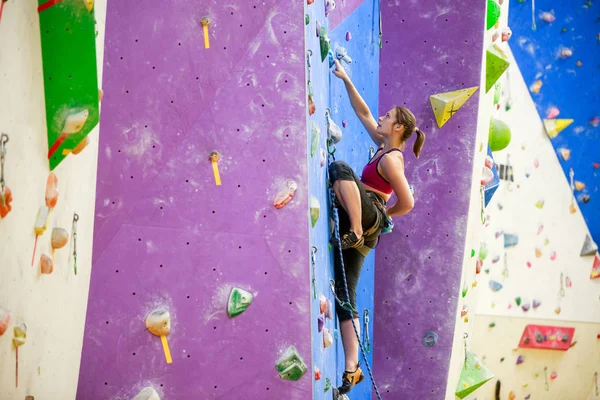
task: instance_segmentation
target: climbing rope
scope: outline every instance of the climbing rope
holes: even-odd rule
[[[332,207],[334,222],[334,235],[336,244],[336,248],[340,261],[340,265],[342,272],[346,301],[342,302],[338,297],[335,290],[334,281],[330,281],[332,290],[336,300],[340,305],[343,308],[349,311],[352,317],[351,320],[353,327],[368,373],[377,396],[378,400],[382,400],[382,398],[373,376],[372,370],[367,358],[367,353],[364,347],[357,329],[353,316],[354,308],[350,302],[349,294],[341,245],[341,239],[339,229],[339,216],[338,209],[335,204],[335,194],[332,187],[329,192],[330,203]],[[328,151],[329,155],[328,160],[328,167],[332,161],[335,161],[335,146],[328,143]],[[329,169],[327,167],[327,179],[329,180],[328,173]]]

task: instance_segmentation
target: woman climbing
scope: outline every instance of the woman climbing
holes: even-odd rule
[[[342,255],[345,268],[350,302],[354,311],[352,313],[336,303],[336,309],[339,320],[345,356],[345,371],[338,391],[342,394],[348,393],[352,387],[364,379],[364,375],[359,366],[358,357],[358,341],[352,323],[353,318],[358,330],[359,324],[356,309],[356,289],[364,259],[370,250],[376,246],[380,234],[390,217],[405,215],[414,207],[414,199],[404,173],[403,151],[409,138],[416,132],[417,136],[413,149],[415,156],[418,158],[425,139],[424,133],[416,127],[416,117],[405,107],[395,107],[376,120],[339,62],[336,59],[334,74],[344,82],[352,106],[356,114],[378,147],[377,151],[364,168],[360,179],[346,162],[336,161],[329,166],[330,181],[336,197],[336,206],[340,206],[339,218]],[[335,251],[335,267],[336,295],[343,301],[347,301],[344,287],[339,252]],[[386,208],[386,204],[393,192],[398,200],[393,206]]]

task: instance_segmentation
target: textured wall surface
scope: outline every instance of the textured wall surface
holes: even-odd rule
[[[600,54],[598,50],[597,27],[600,4],[591,1],[543,0],[535,2],[534,18],[536,23],[536,30],[532,31],[532,13],[531,0],[523,2],[511,1],[509,24],[513,31],[511,48],[528,87],[538,80],[542,81],[542,86],[538,93],[531,94],[541,117],[545,119],[551,106],[560,109],[559,119],[574,119],[573,123],[551,141],[557,155],[560,147],[571,150],[571,156],[567,161],[558,155],[565,176],[569,179],[569,170],[573,168],[576,180],[587,185],[584,189],[575,193],[580,210],[595,241],[600,244],[600,169],[593,164],[600,163],[600,101],[597,76]],[[556,19],[549,23],[540,18],[545,11]],[[569,57],[562,57],[561,52],[565,48],[573,54]],[[591,198],[587,204],[582,201],[585,194]],[[554,180],[561,181],[560,176],[555,176]]]
[[[0,307],[12,313],[12,321],[0,339],[0,399],[22,399],[29,394],[38,398],[74,399],[78,377],[91,268],[98,144],[98,127],[90,133],[90,144],[78,155],[71,155],[54,170],[58,180],[58,201],[50,216],[47,229],[38,238],[33,267],[32,260],[35,238],[34,225],[39,208],[44,205],[45,189],[48,176],[48,141],[46,133],[45,105],[39,18],[35,1],[22,2],[10,1],[5,3],[0,25],[0,132],[9,135],[4,170],[6,185],[12,192],[12,210],[0,222]],[[64,228],[69,234],[69,242],[62,248],[55,251],[53,273],[41,275],[40,255],[51,256],[51,232],[54,227]],[[94,11],[97,24],[96,51],[99,79],[101,83],[106,0],[97,0]],[[19,387],[15,387],[16,352],[12,342],[14,328],[22,323],[27,325],[27,341],[19,349]],[[77,230],[77,276],[74,272],[72,222],[74,213],[80,215]],[[69,71],[59,71],[68,75]]]
[[[359,176],[369,157],[369,148],[373,143],[351,107],[343,82],[330,72],[328,60],[321,62],[319,54],[319,41],[315,34],[315,26],[317,19],[324,26],[331,28],[335,19],[333,12],[326,19],[322,1],[318,1],[306,7],[312,21],[306,28],[306,47],[313,52],[311,74],[316,113],[308,118],[309,134],[313,122],[321,129],[319,145],[320,149],[326,149],[327,129],[325,118],[325,108],[330,107],[333,121],[343,129],[343,139],[336,147],[335,157],[350,164]],[[379,67],[379,52],[377,38],[379,13],[372,10],[379,3],[374,0],[366,0],[329,33],[333,52],[339,46],[345,47],[353,61],[350,65],[343,63],[347,72],[375,115],[377,112],[377,87]],[[316,262],[317,295],[324,294],[334,304],[335,300],[330,288],[330,281],[333,277],[333,248],[328,249],[331,213],[329,209],[326,176],[326,166],[321,167],[319,150],[314,157],[310,157],[310,139],[308,143],[309,153],[308,161],[309,171],[310,193],[318,199],[321,205],[321,216],[310,236],[311,245],[317,246]],[[324,350],[322,335],[318,331],[317,320],[319,313],[318,297],[313,303],[311,319],[313,336],[313,365],[321,370],[322,379],[314,384],[314,400],[323,398],[325,379],[330,379],[335,386],[341,385],[341,377],[345,367],[343,348],[337,318],[325,321],[325,326],[334,336],[334,345]],[[365,340],[364,319],[365,308],[370,311],[369,335],[373,347],[373,303],[374,251],[364,262],[357,292],[357,306],[360,316],[361,339]],[[365,399],[370,397],[372,383],[367,379],[351,391],[352,398]],[[346,41],[346,32],[350,32],[352,40]],[[369,362],[372,357],[372,351],[368,356]],[[343,127],[344,119],[348,124]]]
[[[404,153],[408,181],[415,186],[415,208],[407,216],[396,218],[394,232],[383,237],[376,258],[375,293],[375,342],[374,355],[375,373],[384,396],[406,399],[440,399],[444,397],[455,327],[457,301],[460,293],[462,264],[466,238],[478,112],[477,93],[463,106],[444,127],[438,130],[429,101],[429,95],[479,85],[480,79],[486,2],[473,3],[461,0],[433,2],[397,1],[382,2],[383,46],[381,55],[379,108],[381,114],[396,105],[404,105],[415,113],[418,125],[428,136],[420,160],[415,160],[411,147]],[[420,341],[428,330],[438,333],[439,341],[434,348],[425,348]]]
[[[102,138],[100,144],[94,261],[78,395],[78,399],[129,399],[144,385],[152,385],[167,398],[274,398],[306,399],[311,393],[310,372],[298,382],[280,380],[274,365],[281,351],[294,344],[311,369],[309,275],[304,67],[304,4],[275,1],[235,3],[186,1],[148,2],[111,2],[107,15],[106,76]],[[157,304],[170,308],[173,327],[168,339],[174,363],[167,366],[159,339],[145,330],[144,317]],[[249,291],[256,296],[249,310],[232,320],[226,315],[226,302],[232,285]],[[298,183],[296,195],[286,207],[277,211],[271,203],[288,178]],[[213,149],[221,152],[220,171],[223,186],[216,186],[208,156]],[[200,18],[210,16],[210,49],[205,49]]]

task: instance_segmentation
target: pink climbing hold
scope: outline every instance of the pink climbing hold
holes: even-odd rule
[[[320,314],[324,314],[327,308],[327,298],[323,295],[322,294],[319,296]]]
[[[296,182],[292,180],[287,180],[285,187],[278,193],[273,203],[273,204],[276,209],[280,209],[290,202],[297,188]]]
[[[532,263],[528,261],[527,262],[526,264],[528,268],[531,268],[532,267]]]
[[[543,12],[540,17],[542,20],[548,23],[551,23],[555,21],[556,19],[556,17],[550,12]]]
[[[351,32],[347,31],[349,32],[346,32],[346,37],[345,35],[346,41],[350,41],[352,38]]]
[[[591,119],[589,123],[594,127],[598,127],[600,124],[600,117],[596,116],[595,117]]]
[[[347,126],[347,121],[346,120],[342,120],[342,125],[345,129]]]
[[[547,119],[552,119],[559,115],[560,114],[560,110],[556,107],[551,107],[548,111],[547,115]]]
[[[550,258],[552,261],[556,260],[557,256],[556,252],[553,252],[550,257]]]

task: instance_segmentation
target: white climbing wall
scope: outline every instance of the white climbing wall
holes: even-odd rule
[[[594,386],[594,373],[600,370],[600,280],[589,280],[594,257],[580,257],[580,252],[588,229],[578,209],[574,214],[569,211],[572,195],[553,148],[549,141],[523,78],[513,60],[508,72],[509,80],[503,79],[504,101],[509,93],[512,100],[512,109],[505,113],[503,101],[498,117],[508,123],[512,130],[512,142],[507,148],[494,154],[497,163],[505,164],[508,153],[514,170],[514,181],[510,189],[504,180],[488,207],[490,225],[485,229],[483,239],[488,243],[489,253],[483,267],[471,347],[502,383],[501,399],[507,399],[511,390],[519,400],[530,394],[533,399],[587,400]],[[528,324],[574,327],[576,345],[566,352],[540,349],[517,349],[524,327]],[[495,378],[467,398],[481,400],[494,399]],[[519,242],[515,247],[504,249],[502,231],[519,235]],[[516,304],[515,297],[521,297],[522,303],[533,305],[533,299],[539,300],[541,305],[526,312]],[[504,285],[500,291],[494,292],[487,286],[490,278]],[[508,275],[504,274],[504,253],[506,252]],[[515,365],[519,355],[526,359],[521,365]],[[548,391],[544,388],[546,377],[544,371],[547,367]],[[564,295],[560,295],[561,273]],[[556,372],[556,379],[549,378]],[[567,277],[572,286],[567,286]]]
[[[58,179],[59,198],[50,220],[49,229],[38,240],[34,267],[31,262],[35,236],[33,229],[39,207],[44,205],[45,186],[48,175],[47,144],[39,24],[36,2],[10,0],[5,4],[0,27],[0,130],[9,135],[5,165],[5,180],[13,195],[12,210],[0,223],[0,307],[12,313],[12,321],[4,335],[0,337],[0,399],[22,399],[29,394],[37,399],[74,399],[77,386],[90,275],[94,214],[98,141],[98,126],[90,135],[90,144],[80,155],[67,157],[54,171]],[[77,247],[78,276],[74,276],[71,241],[65,248],[56,251],[54,272],[49,275],[40,275],[39,257],[43,253],[50,255],[50,232],[53,227],[64,227],[70,235],[74,211],[79,215]],[[95,9],[97,24],[97,56],[99,74],[102,70],[106,0],[96,0]],[[19,350],[19,388],[15,388],[15,349],[12,344],[13,326],[22,322],[27,325],[27,341]]]

